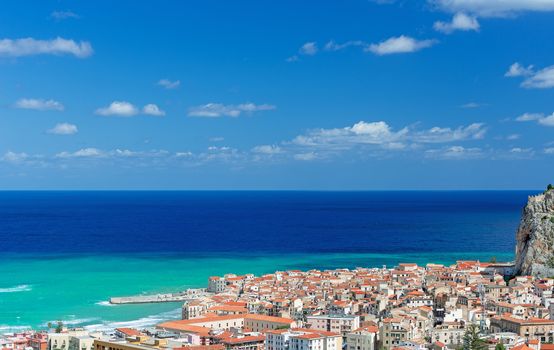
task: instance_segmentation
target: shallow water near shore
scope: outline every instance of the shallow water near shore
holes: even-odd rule
[[[229,273],[252,273],[259,274],[288,269],[336,268],[343,267],[394,265],[400,262],[417,262],[421,264],[431,261],[439,263],[451,263],[458,259],[479,259],[487,261],[493,254],[500,260],[510,260],[513,256],[505,253],[483,252],[484,253],[408,254],[299,254],[291,255],[216,257],[198,256],[189,258],[169,257],[164,255],[126,256],[51,257],[46,260],[13,256],[9,259],[1,259],[0,268],[0,332],[31,327],[42,328],[48,321],[63,320],[67,325],[97,328],[107,328],[111,326],[132,326],[137,327],[151,325],[166,319],[180,318],[180,303],[137,304],[131,305],[112,305],[108,303],[109,297],[152,293],[175,292],[194,287],[206,287],[208,276]]]

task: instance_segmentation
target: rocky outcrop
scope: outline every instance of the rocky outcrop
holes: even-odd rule
[[[550,276],[554,276],[554,189],[549,189],[545,193],[538,195],[529,197],[527,205],[524,207],[521,219],[516,235],[516,255],[515,270],[518,275],[529,275],[545,277]]]

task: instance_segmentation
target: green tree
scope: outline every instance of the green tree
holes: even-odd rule
[[[62,321],[58,321],[55,330],[56,333],[61,333],[63,330],[63,323]]]
[[[495,263],[497,262],[497,258],[494,256],[491,257],[489,262],[494,264]]]
[[[502,342],[498,343],[495,347],[495,350],[506,350],[506,349],[503,343]]]
[[[547,189],[547,191],[552,190],[554,189],[554,185],[550,184],[548,184]]]
[[[479,329],[477,325],[472,324],[468,326],[468,327],[464,335],[463,340],[463,350],[487,350],[488,348],[487,344],[479,336]]]

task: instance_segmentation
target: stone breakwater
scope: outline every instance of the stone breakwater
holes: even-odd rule
[[[150,295],[124,296],[126,297],[111,297],[109,301],[110,304],[132,304],[153,303],[176,302],[183,302],[203,298],[212,295],[204,289],[197,288],[199,289],[189,289],[183,292],[177,293],[154,294]]]
[[[528,202],[524,208],[518,229],[516,233],[516,253],[515,270],[518,275],[531,275],[545,277],[554,276],[554,189],[550,189],[539,195],[529,197]]]

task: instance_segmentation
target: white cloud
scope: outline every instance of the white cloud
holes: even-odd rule
[[[320,148],[331,150],[342,150],[349,149],[355,146],[368,145],[373,145],[384,149],[393,150],[398,150],[405,149],[407,144],[419,144],[444,143],[468,140],[473,140],[482,139],[487,131],[483,123],[476,123],[455,128],[445,128],[435,127],[425,130],[414,130],[408,127],[395,131],[385,121],[369,122],[361,121],[351,126],[342,128],[328,129],[320,129],[312,130],[305,134],[296,137],[291,143],[298,146]]]
[[[285,61],[290,63],[299,61],[299,57],[296,55],[295,55],[288,57]]]
[[[153,116],[164,116],[166,112],[161,109],[155,104],[147,104],[140,110],[136,106],[129,102],[123,101],[113,101],[110,105],[106,107],[98,108],[95,112],[97,115],[106,116],[132,117],[140,113]]]
[[[541,89],[554,87],[554,65],[545,68],[534,73],[528,77],[522,82],[521,86],[525,88],[539,88]]]
[[[550,127],[554,127],[554,113],[550,114],[551,115],[546,116],[542,113],[524,113],[516,118],[515,120],[519,122],[523,122],[534,121],[541,125]]]
[[[434,23],[434,29],[440,32],[444,33],[449,34],[457,30],[462,31],[478,31],[480,27],[478,20],[474,17],[461,12],[455,14],[450,22],[438,21]]]
[[[114,101],[107,107],[97,109],[95,113],[99,115],[106,116],[114,116],[129,117],[138,114],[138,109],[132,104],[128,102],[124,101]]]
[[[425,157],[429,158],[449,160],[474,159],[483,157],[483,151],[479,148],[466,148],[462,146],[453,146],[440,149],[433,149],[425,151]]]
[[[61,11],[53,11],[50,16],[52,18],[59,21],[59,20],[70,19],[79,19],[80,17],[79,15],[69,10],[63,10]]]
[[[142,112],[147,115],[158,116],[165,116],[165,111],[161,110],[157,105],[153,104],[148,104],[143,107]]]
[[[540,113],[524,113],[516,118],[515,120],[519,122],[533,121],[538,120],[544,117],[544,114]]]
[[[491,17],[506,16],[528,11],[554,11],[554,0],[427,0],[433,5],[445,11],[453,13],[461,12],[465,12],[484,17]]]
[[[532,74],[533,74],[533,67],[534,66],[530,65],[527,67],[522,66],[520,63],[516,62],[510,66],[508,70],[504,75],[507,77],[511,77],[528,76]]]
[[[516,140],[520,138],[520,135],[518,134],[511,134],[507,136],[506,139],[509,140]]]
[[[22,98],[15,103],[15,107],[21,109],[27,109],[43,111],[51,110],[58,111],[64,111],[64,106],[59,102],[51,99],[47,100],[42,99]]]
[[[78,129],[76,125],[68,123],[58,123],[52,128],[47,131],[49,133],[59,135],[72,135],[77,133]]]
[[[13,163],[19,163],[24,161],[28,159],[29,155],[23,152],[19,153],[8,151],[3,155],[1,159],[6,162]]]
[[[554,154],[554,147],[548,147],[550,148],[545,148],[544,151],[545,154]]]
[[[542,118],[538,120],[538,123],[545,126],[554,127],[554,113],[550,115]]]
[[[352,126],[348,127],[332,129],[317,129],[309,131],[307,134],[298,136],[293,140],[294,144],[303,146],[339,149],[349,148],[356,144],[367,144],[380,145],[403,140],[408,132],[407,128],[395,132],[391,128],[385,121],[371,122],[360,121]]]
[[[294,155],[293,158],[296,160],[305,161],[309,161],[314,160],[318,158],[317,154],[314,152],[307,152],[305,153],[299,153]]]
[[[474,102],[470,102],[465,104],[464,104],[459,107],[467,109],[473,109],[478,108],[483,106],[485,105],[480,103]]]
[[[195,117],[201,117],[214,118],[226,116],[231,117],[236,117],[240,116],[243,112],[248,113],[252,113],[262,111],[274,110],[276,107],[272,105],[266,104],[258,105],[251,103],[247,103],[236,105],[227,105],[216,103],[208,103],[208,104],[197,106],[190,108],[188,112],[188,116]]]
[[[279,154],[283,152],[283,151],[279,146],[273,145],[261,145],[253,148],[252,151],[254,153],[264,154],[268,155]]]
[[[486,131],[486,129],[483,123],[474,123],[467,126],[461,126],[453,129],[449,128],[434,127],[428,130],[416,132],[413,133],[412,138],[415,142],[428,143],[442,143],[465,140],[476,140],[484,138]]]
[[[74,152],[70,152],[66,151],[56,154],[55,158],[68,160],[71,159],[93,159],[114,160],[137,159],[162,159],[172,157],[171,153],[165,150],[134,151],[127,149],[117,149],[105,151],[92,147],[80,149]]]
[[[50,40],[38,40],[33,38],[13,39],[0,39],[0,56],[18,57],[44,54],[57,55],[61,55],[66,54],[73,55],[79,58],[84,58],[92,55],[93,51],[91,44],[85,41],[76,42],[76,41],[58,37],[58,38]]]
[[[305,55],[314,55],[318,52],[318,48],[316,43],[314,42],[308,42],[301,46],[300,50],[299,48],[299,53]]]
[[[509,69],[505,74],[506,77],[523,77],[525,78],[521,84],[522,87],[527,88],[536,88],[541,89],[554,87],[554,65],[535,71],[534,66],[530,65],[526,67],[523,66],[517,62],[512,64]]]
[[[167,89],[175,89],[179,87],[180,85],[180,80],[173,81],[166,79],[162,79],[157,82],[157,85],[161,86]]]
[[[337,51],[348,48],[349,47],[366,47],[369,45],[368,44],[362,41],[358,40],[353,40],[345,42],[340,44],[335,42],[336,41],[331,40],[325,45],[324,49],[327,51]]]
[[[74,152],[68,152],[66,151],[58,153],[55,157],[58,158],[97,158],[102,157],[105,155],[103,152],[96,148],[88,147],[90,148],[86,148],[78,150]]]
[[[378,55],[385,55],[403,53],[409,53],[418,51],[432,46],[438,42],[435,40],[417,40],[413,38],[406,36],[402,35],[398,37],[392,37],[382,42],[375,44],[371,44],[366,50]]]
[[[205,162],[206,161],[223,161],[225,162],[230,161],[245,160],[245,155],[241,152],[234,148],[226,146],[220,146],[222,147],[215,146],[211,146],[207,148],[207,152],[199,153],[196,158],[201,161]]]
[[[513,147],[509,152],[510,154],[515,156],[518,158],[524,157],[528,157],[534,155],[534,150],[531,148],[527,148]]]

